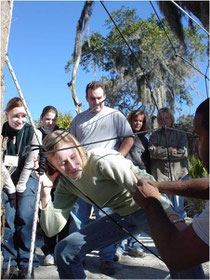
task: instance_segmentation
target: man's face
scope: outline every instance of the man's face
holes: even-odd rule
[[[203,127],[202,122],[202,118],[203,118],[201,114],[196,114],[194,118],[194,130],[196,135],[197,135],[199,142],[199,156],[204,166],[207,170],[209,173],[209,137],[208,130]]]
[[[104,106],[104,102],[102,102],[106,97],[106,96],[102,88],[100,87],[94,90],[90,89],[88,89],[88,90],[86,99],[89,104],[89,109],[92,111],[90,112],[96,114],[98,113],[102,110]]]

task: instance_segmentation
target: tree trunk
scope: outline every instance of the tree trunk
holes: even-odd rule
[[[1,113],[3,110],[3,106],[5,89],[4,84],[4,73],[3,75],[5,64],[5,57],[7,52],[9,36],[10,28],[12,13],[13,4],[13,0],[9,1],[10,0],[4,0],[0,2],[1,16],[1,98],[0,102],[1,108]],[[1,239],[3,234],[4,228],[4,211],[5,210],[1,209]],[[3,183],[2,174],[1,175],[1,182],[0,193],[1,195]],[[1,167],[2,165],[2,137],[1,139]],[[2,128],[3,117],[2,119],[3,114],[1,114],[1,119],[0,124],[1,130]],[[2,208],[2,203],[1,206]],[[2,260],[1,263],[2,265]]]
[[[3,72],[4,72],[5,61],[5,57],[7,52],[9,35],[11,19],[12,13],[11,12],[13,4],[13,1],[12,1],[6,0],[8,1],[1,1],[0,5],[1,9],[1,110],[3,109],[3,105],[5,89],[4,84],[4,76]]]

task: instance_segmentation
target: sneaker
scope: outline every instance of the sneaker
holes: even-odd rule
[[[48,254],[45,258],[43,263],[45,267],[46,266],[55,265],[54,258],[55,257],[51,254]]]
[[[24,268],[20,268],[19,270],[18,277],[16,278],[21,279],[34,279],[34,270],[32,267],[32,271],[30,277],[28,275],[28,267],[22,267]]]
[[[131,256],[139,258],[142,258],[146,256],[145,252],[142,250],[138,249],[136,250],[128,250],[128,255]]]
[[[114,256],[113,261],[116,262],[120,261],[122,256],[122,253],[117,251]]]
[[[114,263],[111,261],[105,261],[101,262],[101,263],[99,268],[101,272],[102,273],[106,275],[110,276],[115,274],[115,270]]]
[[[2,279],[17,279],[18,277],[18,267],[16,266],[11,266],[10,269],[2,269],[1,278]]]

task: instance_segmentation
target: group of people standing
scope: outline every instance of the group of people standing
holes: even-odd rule
[[[86,279],[84,271],[85,255],[95,249],[99,250],[100,264],[100,271],[108,276],[115,273],[114,261],[118,261],[126,250],[130,256],[139,257],[144,257],[145,253],[137,241],[141,232],[151,234],[149,225],[144,211],[138,204],[139,197],[134,200],[133,195],[140,179],[147,179],[160,182],[167,181],[188,180],[188,142],[186,133],[174,129],[174,117],[168,108],[162,108],[158,113],[157,120],[160,128],[156,130],[147,139],[147,122],[145,113],[139,110],[133,111],[129,114],[128,119],[120,112],[104,105],[106,95],[102,83],[94,81],[86,86],[86,99],[89,105],[89,109],[79,114],[72,120],[68,132],[60,129],[56,125],[58,113],[55,107],[49,105],[43,109],[40,119],[42,124],[37,130],[35,135],[31,126],[26,123],[26,113],[20,98],[10,100],[5,110],[7,119],[2,130],[2,147],[4,158],[3,172],[5,180],[3,191],[3,201],[5,208],[5,228],[2,246],[3,260],[3,273],[8,273],[7,268],[10,261],[10,278],[26,279],[27,274],[34,206],[38,182],[32,170],[34,166],[34,160],[38,155],[38,151],[30,151],[30,145],[43,143],[47,151],[60,150],[47,155],[50,163],[44,176],[41,198],[40,215],[40,223],[43,230],[44,244],[42,249],[45,254],[44,265],[57,264],[60,279]],[[165,194],[160,197],[161,204],[166,214],[171,220],[175,219],[177,228],[186,216],[184,209],[184,197],[173,194]],[[182,273],[178,273],[169,266],[171,278],[183,278],[187,275],[191,278],[202,278],[204,275],[199,262]],[[113,219],[124,226],[135,238],[129,236],[104,214],[105,210]],[[95,216],[95,221],[90,223],[91,209],[93,205]],[[39,262],[34,251],[33,267],[38,266]],[[61,150],[68,147],[72,149]],[[78,146],[80,143],[85,147]]]

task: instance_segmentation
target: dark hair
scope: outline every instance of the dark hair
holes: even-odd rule
[[[53,111],[55,114],[57,119],[58,115],[58,113],[57,109],[53,106],[49,105],[49,106],[44,107],[40,117],[41,120],[49,111]]]
[[[93,81],[89,83],[88,83],[86,87],[86,97],[88,97],[88,91],[89,89],[94,90],[99,89],[97,88],[102,88],[104,92],[104,87],[102,83],[98,81]]]
[[[144,112],[139,110],[133,110],[135,111],[131,111],[127,118],[129,123],[130,123],[130,124],[132,128],[132,120],[136,117],[140,115],[144,115],[143,124],[141,130],[142,131],[146,131],[147,127],[146,129],[146,116]]]
[[[5,111],[8,112],[14,108],[19,107],[23,107],[23,104],[21,98],[17,97],[15,97],[11,99],[10,100],[7,104]]]
[[[209,98],[208,98],[200,104],[197,108],[195,114],[199,114],[202,115],[202,123],[203,127],[209,131]]]

